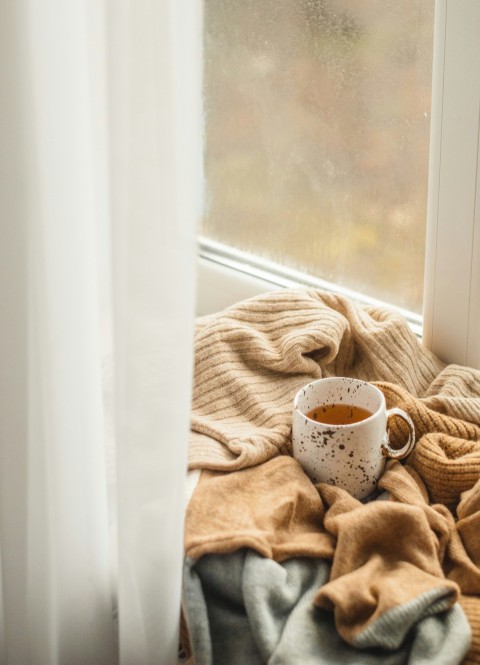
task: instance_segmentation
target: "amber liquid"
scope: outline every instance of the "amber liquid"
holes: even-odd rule
[[[359,422],[373,415],[372,412],[360,407],[346,404],[323,404],[313,409],[306,414],[308,418],[321,423],[336,425],[347,425]]]

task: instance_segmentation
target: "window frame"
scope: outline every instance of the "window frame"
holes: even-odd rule
[[[480,3],[476,0],[435,0],[432,101],[426,241],[423,322],[421,317],[401,309],[415,332],[431,350],[445,362],[480,367],[480,184],[478,176],[480,137],[480,68]],[[361,303],[384,304],[367,296],[228,247],[202,236],[199,241],[197,312],[202,315],[217,311],[242,299],[274,289],[289,286],[312,286],[348,296]]]
[[[480,110],[480,4],[474,0],[436,0],[435,11],[431,132],[430,146],[429,183],[423,323],[425,344],[444,361],[480,368],[480,185],[478,177]]]

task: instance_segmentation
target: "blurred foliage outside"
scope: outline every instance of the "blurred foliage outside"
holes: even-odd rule
[[[422,306],[428,164],[434,0],[364,0],[205,0],[204,30],[205,210],[202,233],[216,240],[420,313]]]

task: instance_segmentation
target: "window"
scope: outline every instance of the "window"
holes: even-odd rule
[[[240,3],[205,0],[205,135],[206,211],[202,232],[202,272],[217,270],[220,263],[237,269],[220,286],[227,294],[241,270],[250,276],[234,288],[236,298],[255,289],[253,279],[260,277],[270,283],[313,283],[357,295],[359,300],[378,299],[410,310],[410,320],[420,328],[422,308],[425,341],[443,358],[467,364],[479,363],[480,278],[479,265],[480,243],[476,220],[479,84],[474,74],[479,65],[480,9],[474,0],[394,3],[371,0],[362,4],[344,0],[268,0]],[[434,64],[432,108],[430,102],[432,52]],[[427,181],[429,222],[426,237]]]

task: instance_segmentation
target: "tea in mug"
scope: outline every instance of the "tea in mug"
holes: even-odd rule
[[[322,404],[306,413],[306,416],[312,420],[325,424],[340,425],[348,425],[356,423],[366,419],[373,415],[370,411],[361,407],[345,404]]]

